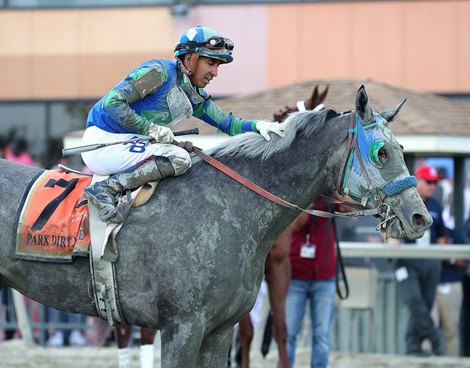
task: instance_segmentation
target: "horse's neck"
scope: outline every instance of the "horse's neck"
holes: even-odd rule
[[[335,190],[336,179],[339,165],[337,161],[344,156],[341,146],[347,134],[345,129],[343,138],[337,132],[339,125],[335,128],[331,124],[314,136],[296,140],[290,149],[284,152],[280,152],[263,161],[259,159],[221,158],[225,163],[250,180],[275,195],[304,209],[317,198],[324,190]],[[261,216],[268,216],[282,219],[275,224],[288,224],[298,215],[297,211],[280,206],[259,195],[255,200],[257,208],[256,215]],[[233,182],[234,190],[246,191],[239,183]],[[247,205],[243,200],[238,204],[242,207]]]
[[[280,187],[288,189],[285,195],[293,200],[302,200],[305,196],[305,192],[310,193],[318,187],[319,193],[324,190],[335,190],[337,176],[343,163],[346,159],[349,122],[349,115],[333,117],[324,124],[322,128],[309,136],[300,135],[292,145],[288,152],[275,155],[264,163],[263,167],[273,168],[272,176],[274,183],[279,183]]]

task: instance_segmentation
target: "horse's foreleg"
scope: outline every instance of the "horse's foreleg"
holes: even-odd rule
[[[204,338],[197,360],[196,367],[199,368],[206,368],[210,367],[219,368],[219,367],[223,368],[227,366],[228,354],[233,336],[233,327],[227,327],[223,328],[220,328],[212,332]]]
[[[196,360],[199,354],[201,347],[203,336],[205,326],[195,323],[198,320],[197,316],[192,316],[192,322],[178,322],[174,321],[164,324],[161,329],[161,368],[192,368],[196,366]]]
[[[278,347],[279,361],[279,368],[288,368],[287,344],[287,328],[285,318],[285,305],[288,287],[291,277],[291,270],[288,255],[290,244],[290,234],[289,230],[285,230],[277,239],[266,260],[265,267],[265,276],[268,284],[269,296],[273,318],[273,334]]]
[[[253,326],[249,314],[239,321],[239,327],[237,337],[240,343],[241,355],[241,368],[249,368],[249,357],[250,347],[253,337]]]

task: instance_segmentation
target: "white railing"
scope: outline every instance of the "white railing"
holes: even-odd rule
[[[470,244],[457,245],[435,244],[428,246],[423,246],[412,244],[391,245],[383,243],[351,242],[345,242],[341,241],[340,244],[341,253],[344,258],[398,258],[457,259],[470,259]],[[396,298],[395,284],[391,276],[380,275],[379,280],[378,295],[379,305],[384,296],[388,295],[388,305],[384,305],[383,310],[387,309],[387,312],[378,313],[378,319],[383,318],[396,327],[392,328],[381,326],[383,330],[390,330],[387,334],[389,340],[393,340],[396,336],[396,328],[397,321],[392,322],[391,319],[397,318],[397,311],[389,310],[396,308],[397,303]],[[21,330],[23,338],[29,343],[33,342],[31,330],[23,302],[19,293],[14,292],[15,298],[15,307],[18,319],[18,326]],[[397,349],[394,343],[388,345],[392,350],[386,352],[392,352],[402,349]],[[378,343],[386,337],[380,337],[380,334],[376,334]],[[346,342],[340,343],[335,347],[341,349]],[[337,335],[344,335],[345,330],[337,331]],[[382,309],[380,306],[376,306],[377,309]],[[341,316],[339,312],[338,316],[339,320]]]
[[[377,285],[371,285],[370,277],[359,280],[352,275],[350,267],[346,267],[346,274],[351,290],[356,295],[345,302],[338,302],[331,334],[331,347],[333,351],[370,352],[393,354],[405,354],[404,338],[408,314],[397,288],[396,282],[392,272],[378,273],[374,281]],[[379,258],[388,259],[405,258],[438,259],[470,259],[470,245],[433,244],[428,246],[412,244],[389,245],[384,243],[346,242],[340,241],[341,254],[345,258]],[[298,337],[298,345],[310,349],[311,341],[310,323],[309,318],[304,318],[302,331]],[[264,326],[262,324],[255,329],[254,349],[258,349]],[[370,297],[369,292],[372,287],[374,291],[375,297],[373,301],[360,300],[365,296]],[[357,293],[357,283],[364,293]],[[270,307],[266,305],[264,312],[266,314]],[[263,302],[269,305],[267,296]],[[378,272],[369,267],[371,273]],[[361,266],[362,271],[368,269],[367,267]],[[363,303],[369,303],[370,306],[364,307]]]
[[[452,258],[459,259],[470,259],[470,244],[455,245],[449,244],[433,244],[426,246],[411,244],[390,245],[385,243],[345,242],[341,241],[339,244],[341,251],[343,257],[357,257],[361,258],[365,257],[376,258],[412,258],[435,259],[448,259]]]

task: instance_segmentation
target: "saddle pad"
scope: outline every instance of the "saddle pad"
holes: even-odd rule
[[[29,191],[25,196],[18,222],[16,244],[16,257],[24,259],[51,262],[71,262],[74,255],[87,256],[90,242],[88,219],[88,208],[84,188],[90,184],[91,180],[89,176],[72,173],[66,173],[60,170],[47,170],[37,178]]]

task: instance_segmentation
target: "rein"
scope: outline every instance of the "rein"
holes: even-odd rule
[[[230,177],[244,186],[258,194],[268,199],[273,202],[292,209],[297,209],[303,211],[309,211],[303,209],[298,206],[287,201],[273,194],[262,188],[236,172],[213,157],[206,154],[199,148],[193,146],[193,152],[199,156],[203,160],[207,163]]]
[[[285,207],[307,213],[311,215],[329,218],[338,217],[354,217],[374,215],[380,215],[381,221],[375,230],[385,229],[391,221],[397,217],[392,212],[389,205],[384,202],[385,197],[396,195],[408,189],[417,185],[416,178],[411,176],[399,180],[393,183],[389,183],[381,188],[374,187],[360,153],[359,146],[357,141],[358,123],[356,118],[357,112],[353,109],[351,112],[350,126],[348,132],[348,157],[340,171],[337,182],[337,186],[339,194],[348,194],[343,185],[347,177],[350,166],[352,162],[353,154],[358,158],[360,169],[367,183],[369,189],[373,194],[374,201],[379,202],[377,207],[369,209],[365,208],[369,199],[363,196],[360,204],[345,201],[341,201],[331,198],[328,200],[350,207],[357,209],[349,212],[340,212],[336,211],[332,212],[310,209],[304,209],[277,196],[269,192],[236,172],[213,157],[206,154],[199,148],[193,146],[192,151],[208,164],[225,174],[244,186],[265,198],[273,202]],[[383,195],[380,195],[379,190],[382,190]]]
[[[369,209],[365,208],[368,201],[368,197],[363,197],[360,204],[344,201],[340,201],[330,198],[329,200],[339,204],[358,209],[348,212],[332,212],[310,209],[304,209],[277,196],[262,188],[236,172],[216,159],[206,154],[199,148],[193,146],[192,151],[204,161],[254,192],[275,203],[291,209],[295,209],[316,216],[328,218],[341,217],[355,217],[373,215],[380,215],[382,219],[376,229],[377,230],[386,228],[389,222],[397,216],[392,213],[389,205],[384,202],[385,197],[396,195],[412,187],[416,187],[417,183],[416,178],[412,176],[408,176],[393,183],[389,183],[381,188],[374,187],[369,176],[361,154],[357,140],[358,126],[357,128],[356,110],[351,111],[350,127],[348,131],[348,153],[346,157],[351,158],[355,152],[359,162],[360,168],[375,201],[379,203],[377,207]],[[341,169],[337,181],[337,191],[341,194],[349,194],[343,190],[343,185],[351,163],[352,159],[347,159]],[[383,195],[378,192],[382,189]]]
[[[239,174],[216,159],[204,153],[200,148],[193,146],[192,151],[204,161],[254,192],[271,201],[278,204],[291,209],[296,209],[303,212],[316,216],[328,218],[339,217],[356,217],[377,214],[377,209],[363,209],[344,213],[340,212],[330,212],[310,209],[304,209],[281,198],[271,193]],[[348,206],[354,207],[358,205],[349,202],[337,201],[337,203],[342,203]]]
[[[271,201],[282,206],[292,209],[294,209],[316,216],[328,218],[341,217],[355,217],[371,215],[375,215],[383,212],[380,207],[373,209],[365,209],[365,207],[361,205],[359,210],[347,212],[332,212],[310,209],[304,209],[277,196],[262,188],[211,156],[207,155],[199,147],[192,146],[192,151],[204,161],[254,192]],[[350,145],[349,152],[351,152],[354,135],[352,128],[349,131],[349,137]],[[350,207],[358,207],[357,204],[344,201],[339,201],[335,200],[337,204],[338,202]],[[352,117],[352,123],[354,126],[354,115],[356,114],[351,113]],[[343,171],[347,168],[344,164]]]

